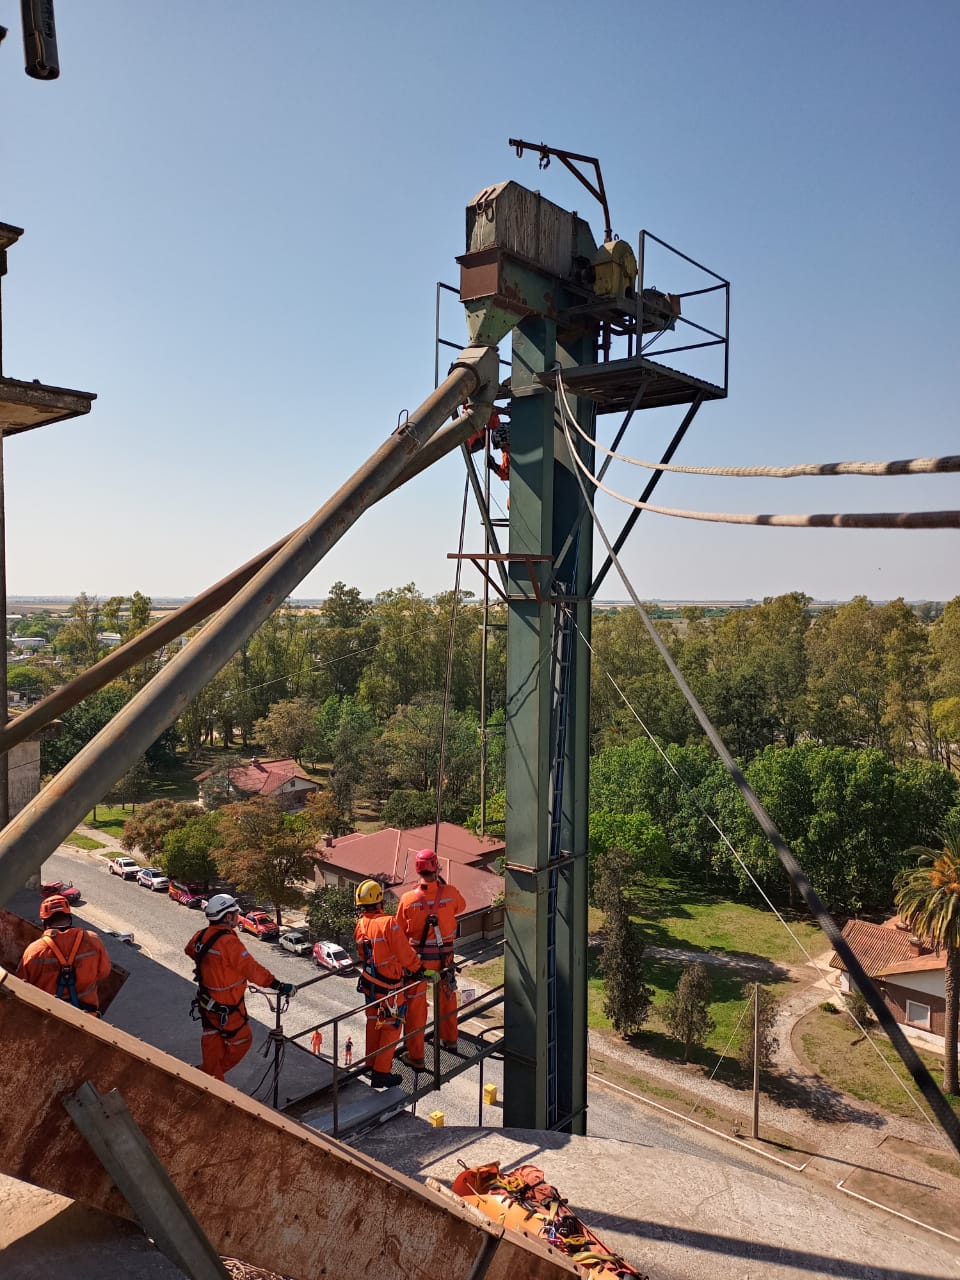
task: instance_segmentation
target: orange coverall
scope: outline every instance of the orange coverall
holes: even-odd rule
[[[49,929],[25,949],[16,976],[52,995],[56,995],[61,967],[73,965],[76,993],[81,1008],[94,1013],[99,1013],[99,995],[96,984],[111,973],[111,962],[101,941],[94,933],[77,927],[64,930]],[[68,1001],[70,996],[60,996]]]
[[[222,924],[211,924],[197,932],[186,945],[185,952],[194,961],[198,945],[207,942],[216,934],[220,934],[201,958],[199,979],[202,1059],[201,1069],[218,1080],[224,1080],[225,1074],[239,1063],[251,1047],[252,1037],[244,1001],[247,981],[269,988],[275,980],[274,976],[247,951],[244,944],[233,931]],[[203,1008],[203,996],[230,1009],[224,1016]]]
[[[441,972],[452,964],[457,916],[465,910],[466,902],[459,890],[447,884],[438,876],[434,882],[421,882],[418,887],[403,894],[399,904],[397,919],[421,960],[424,968]],[[408,993],[406,1022],[407,1050],[411,1058],[421,1060],[424,1056],[424,1032],[427,1018],[426,983],[420,983]],[[440,1041],[444,1044],[456,1044],[458,1034],[456,988],[442,979],[434,986],[434,999],[438,1001]],[[437,925],[427,924],[430,916],[436,916]]]
[[[396,918],[377,910],[360,915],[355,930],[355,937],[361,969],[359,988],[366,998],[366,1064],[373,1072],[389,1073],[403,1020],[403,995],[390,997],[391,992],[404,985],[404,971],[419,970],[420,962]]]

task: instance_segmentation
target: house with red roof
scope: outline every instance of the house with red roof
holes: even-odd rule
[[[425,848],[434,849],[435,826],[431,825],[410,829],[387,828],[373,833],[353,833],[339,838],[327,837],[315,852],[314,887],[353,888],[365,879],[374,879],[383,884],[386,894],[397,899],[418,883],[415,862],[417,852]],[[458,935],[462,938],[497,937],[503,932],[504,879],[497,869],[497,861],[505,852],[504,841],[488,837],[479,837],[452,823],[442,822],[437,833],[437,851],[442,878],[458,888],[468,904],[458,921]]]
[[[877,987],[896,1021],[908,1030],[929,1036],[931,1045],[942,1050],[945,1025],[945,977],[946,953],[915,936],[907,925],[896,916],[879,925],[861,920],[849,920],[842,931],[853,952]],[[830,967],[840,970],[840,991],[846,993],[854,989],[842,962],[834,951],[830,961]]]
[[[308,776],[292,758],[262,760],[254,756],[249,762],[225,767],[213,767],[194,777],[199,786],[199,803],[202,808],[210,790],[215,788],[220,794],[219,804],[249,799],[255,796],[266,796],[276,799],[284,810],[293,811],[302,808],[308,795],[319,788],[319,784]]]

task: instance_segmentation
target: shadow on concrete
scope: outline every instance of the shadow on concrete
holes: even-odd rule
[[[790,1266],[808,1271],[811,1275],[845,1277],[855,1280],[930,1280],[929,1272],[895,1269],[846,1258],[837,1258],[815,1252],[743,1239],[732,1236],[664,1225],[647,1220],[605,1213],[592,1207],[583,1208],[571,1203],[570,1208],[589,1223],[591,1229],[602,1237],[605,1231],[627,1233],[638,1240],[648,1239],[729,1257],[738,1257],[780,1268]]]

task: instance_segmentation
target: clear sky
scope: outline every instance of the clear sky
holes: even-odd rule
[[[960,452],[954,379],[960,340],[957,162],[960,6],[951,0],[780,3],[616,0],[592,8],[564,0],[323,4],[315,0],[166,0],[162,5],[103,0],[57,5],[61,79],[45,84],[23,75],[17,10],[10,0],[0,18],[12,31],[0,49],[3,176],[0,219],[26,228],[4,280],[4,368],[8,375],[96,391],[92,415],[12,439],[5,447],[10,593],[191,595],[306,519],[432,389],[434,281],[456,281],[466,202],[482,187],[513,177],[602,226],[590,199],[557,164],[541,175],[532,156],[517,160],[505,141],[515,135],[601,156],[616,231],[632,240],[643,225],[732,279],[730,399],[703,408],[676,461],[707,464],[879,459]],[[624,556],[642,597],[736,598],[802,589],[819,598],[950,598],[958,592],[957,533],[776,530],[693,524],[644,514]],[[457,454],[368,512],[296,593],[321,596],[339,578],[368,594],[413,580],[427,594],[452,587],[463,468]],[[957,507],[958,478],[743,481],[664,477],[657,498],[674,507],[749,511],[909,510]],[[678,418],[643,414],[624,444],[638,458],[658,453]],[[645,477],[618,472],[614,486],[637,495]],[[480,548],[479,520],[471,516],[468,548]],[[466,334],[450,309],[447,336]],[[605,417],[600,437],[609,441],[617,421]],[[614,529],[626,512],[601,509]],[[625,596],[612,576],[601,594]]]

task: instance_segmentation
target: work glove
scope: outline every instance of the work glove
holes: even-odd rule
[[[436,985],[440,979],[440,973],[434,970],[423,969],[418,975],[419,978],[432,986]]]
[[[288,998],[293,996],[297,991],[297,985],[292,983],[275,981],[272,988],[280,995]]]

